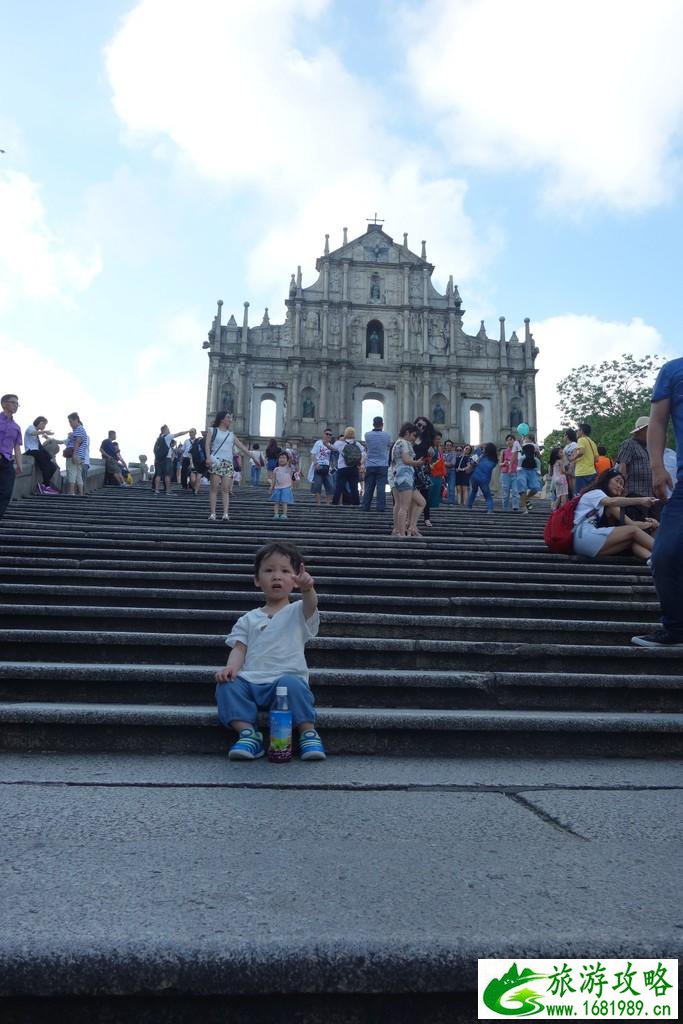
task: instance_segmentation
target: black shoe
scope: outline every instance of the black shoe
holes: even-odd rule
[[[683,648],[683,635],[678,635],[670,632],[665,629],[661,629],[647,636],[636,636],[631,638],[631,643],[639,647],[652,648],[662,648],[679,647]]]

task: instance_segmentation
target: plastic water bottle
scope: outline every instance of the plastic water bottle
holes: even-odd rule
[[[277,763],[290,761],[292,756],[292,715],[288,705],[288,694],[286,686],[277,686],[276,691],[276,703],[269,716],[270,736],[268,755],[269,760]]]

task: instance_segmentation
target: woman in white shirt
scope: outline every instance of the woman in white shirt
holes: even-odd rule
[[[576,554],[592,558],[630,552],[636,557],[649,561],[654,542],[649,532],[657,528],[657,521],[649,518],[637,524],[624,515],[624,525],[602,525],[603,517],[619,522],[620,509],[636,506],[648,509],[658,501],[654,497],[624,497],[625,479],[618,470],[610,469],[600,475],[594,483],[583,492],[574,512],[573,549]]]
[[[220,411],[216,417],[211,428],[207,431],[205,443],[206,462],[209,468],[210,478],[210,491],[209,498],[210,508],[209,521],[215,521],[218,490],[220,481],[223,509],[223,521],[229,520],[229,503],[234,473],[234,449],[239,449],[247,459],[254,461],[248,449],[235,435],[230,428],[232,417],[228,411]]]
[[[24,442],[25,454],[33,458],[43,478],[43,484],[37,484],[37,491],[42,494],[60,494],[58,490],[51,486],[52,479],[59,470],[57,465],[53,460],[48,451],[42,446],[40,438],[50,440],[53,436],[52,432],[46,430],[47,418],[38,416],[26,430],[24,434]]]

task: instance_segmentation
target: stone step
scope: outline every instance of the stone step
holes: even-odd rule
[[[522,711],[389,709],[375,708],[353,709],[321,709],[318,723],[329,753],[428,756],[489,755],[494,751],[500,756],[583,756],[599,754],[603,756],[667,756],[680,752],[683,721],[681,714]],[[189,707],[106,704],[6,702],[0,704],[1,741],[3,750],[27,750],[136,751],[213,753],[225,750],[228,733],[218,725],[214,707]]]
[[[624,576],[616,580],[608,575],[580,582],[565,583],[558,575],[542,573],[492,572],[464,570],[460,572],[436,573],[433,579],[419,572],[413,578],[407,578],[408,573],[385,576],[379,572],[372,572],[372,585],[374,589],[421,597],[440,593],[475,592],[480,596],[490,593],[518,593],[536,596],[550,592],[560,594],[589,596],[598,598],[633,597],[640,600],[653,597],[654,591],[652,581],[633,576]],[[119,583],[148,585],[151,580],[210,585],[206,589],[224,589],[226,574],[220,564],[210,563],[207,571],[183,571],[167,570],[167,562],[137,563],[138,568],[131,568],[131,563],[51,560],[45,565],[27,564],[33,560],[26,559],[13,565],[0,565],[0,581],[38,582],[48,579],[68,584],[102,579],[111,584],[112,572]],[[367,575],[331,575],[316,572],[316,586],[319,591],[334,590],[339,593],[363,591],[368,584]],[[253,572],[232,572],[227,575],[231,587],[241,586],[253,595]]]
[[[656,610],[646,619],[627,621],[594,621],[518,617],[512,614],[500,617],[493,627],[488,617],[460,615],[454,608],[449,615],[391,613],[321,610],[321,632],[323,636],[394,638],[417,636],[424,640],[479,640],[492,637],[499,641],[554,643],[560,635],[564,642],[585,642],[588,636],[596,643],[628,642],[634,633],[651,631],[657,620]],[[0,603],[0,629],[86,629],[115,631],[129,627],[132,620],[138,632],[157,632],[160,624],[177,623],[184,633],[206,634],[211,629],[228,633],[245,608],[230,606],[219,609],[177,609],[170,613],[168,608],[156,607],[134,608],[107,606],[95,608],[85,605],[36,607],[30,604]]]
[[[166,614],[170,607],[176,609],[180,618],[205,610],[221,615],[221,609],[232,607],[242,612],[253,607],[253,593],[246,590],[224,590],[211,592],[209,609],[206,589],[72,585],[60,585],[59,589],[47,584],[0,583],[0,601],[10,595],[42,614],[43,609],[58,608],[68,612],[70,605],[65,605],[65,601],[73,602],[74,608],[87,601],[84,606],[91,610],[100,607],[115,607],[114,602],[125,602],[124,610],[133,614],[137,610],[154,607]],[[560,617],[604,621],[606,609],[604,600],[562,596],[532,597],[516,596],[482,597],[470,593],[459,597],[420,597],[419,606],[421,612],[486,614],[489,618],[506,617],[544,617],[554,610]],[[410,612],[415,610],[415,598],[388,594],[341,594],[327,593],[324,606],[339,611],[373,611],[378,607]],[[659,618],[659,603],[655,600],[624,600],[622,595],[619,600],[610,599],[609,610],[615,621],[633,622]],[[548,593],[561,595],[564,589],[558,586]],[[194,602],[200,602],[202,607],[197,609]],[[12,604],[2,604],[6,608],[13,608]]]
[[[350,667],[385,668],[498,671],[512,663],[519,671],[532,671],[542,665],[544,670],[566,674],[582,671],[586,664],[606,675],[624,672],[635,672],[680,675],[683,670],[683,651],[679,649],[643,649],[624,644],[596,645],[590,632],[583,643],[541,643],[512,641],[437,640],[320,636],[307,643],[307,661],[311,667],[334,667],[342,663]],[[226,653],[225,634],[199,634],[175,632],[143,632],[70,629],[62,632],[36,629],[1,629],[0,641],[4,655],[9,660],[33,660],[37,649],[47,664],[62,660],[105,663],[126,658],[141,664],[173,664],[187,656],[189,650],[194,663],[209,666],[221,665]]]
[[[680,675],[605,674],[577,672],[569,676],[548,672],[522,672],[507,668],[497,672],[380,669],[312,668],[311,683],[319,707],[468,708],[627,711],[679,711],[683,681]],[[185,706],[212,703],[215,688],[212,668],[198,665],[67,663],[48,664],[41,662],[0,662],[0,700],[17,701],[158,704]]]

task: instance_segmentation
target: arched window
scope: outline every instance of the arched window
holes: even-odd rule
[[[378,398],[374,397],[367,397],[363,399],[361,407],[361,436],[373,428],[373,419],[380,415],[384,420],[384,402]]]
[[[371,320],[368,324],[366,330],[366,356],[375,355],[384,358],[384,329],[382,323],[378,320]]]
[[[482,444],[483,424],[483,407],[479,404],[474,404],[470,407],[469,418],[470,435],[469,443],[474,446]]]
[[[259,435],[271,437],[275,436],[276,432],[276,417],[277,405],[273,395],[264,395],[261,399],[260,405],[259,424]]]

